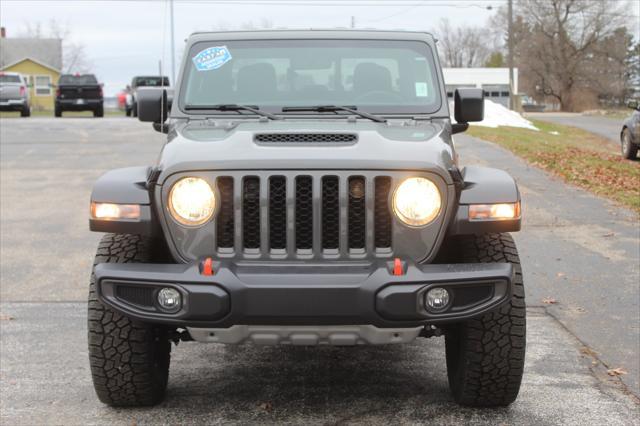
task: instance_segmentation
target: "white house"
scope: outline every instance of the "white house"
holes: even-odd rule
[[[453,94],[456,88],[465,87],[469,87],[482,88],[485,92],[485,98],[504,105],[508,107],[509,97],[509,68],[444,68],[443,71],[447,93],[449,98],[453,98]],[[514,94],[518,94],[518,69],[514,67]]]

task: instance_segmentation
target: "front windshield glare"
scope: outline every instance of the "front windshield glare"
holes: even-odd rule
[[[280,113],[283,107],[325,105],[353,105],[359,110],[377,113],[432,113],[438,110],[441,103],[432,52],[426,43],[415,41],[355,40],[263,40],[259,41],[231,41],[224,43],[197,43],[191,49],[181,96],[181,105],[191,107],[226,104],[240,104],[256,106],[261,109]]]

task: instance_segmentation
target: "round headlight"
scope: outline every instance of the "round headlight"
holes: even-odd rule
[[[187,177],[181,179],[174,184],[169,195],[169,210],[176,221],[185,225],[194,226],[202,224],[209,220],[215,211],[216,203],[214,192],[210,186],[205,180],[195,177]]]
[[[441,195],[436,185],[428,179],[420,177],[414,177],[406,180],[399,185],[394,194],[393,201],[393,208],[396,215],[401,221],[410,226],[425,226],[436,218],[440,211],[441,207]]]

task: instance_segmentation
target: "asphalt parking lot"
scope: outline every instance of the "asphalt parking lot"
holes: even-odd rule
[[[88,231],[88,200],[93,181],[108,169],[153,163],[163,142],[163,135],[152,131],[150,126],[127,118],[34,118],[24,119],[0,119],[0,424],[165,424],[240,423],[345,424],[433,423],[438,424],[639,424],[640,374],[640,231],[637,216],[608,202],[568,186],[527,165],[496,146],[462,135],[456,139],[464,164],[478,163],[506,169],[518,179],[524,200],[525,221],[523,231],[515,236],[522,255],[528,303],[528,348],[524,381],[519,399],[509,409],[479,410],[457,407],[448,394],[442,339],[419,340],[410,345],[354,348],[236,347],[182,343],[174,349],[167,400],[158,407],[143,409],[112,409],[101,404],[92,391],[86,347],[86,298],[89,270],[99,235]],[[607,369],[623,368],[628,374],[611,378]]]

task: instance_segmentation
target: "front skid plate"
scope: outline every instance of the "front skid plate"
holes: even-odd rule
[[[372,325],[324,326],[271,326],[238,325],[227,328],[201,328],[187,327],[188,331],[193,339],[200,342],[213,343],[238,344],[249,342],[260,345],[271,345],[284,344],[313,346],[322,344],[340,346],[365,345],[375,345],[397,343],[409,343],[417,337],[423,327],[403,328],[379,328]]]

